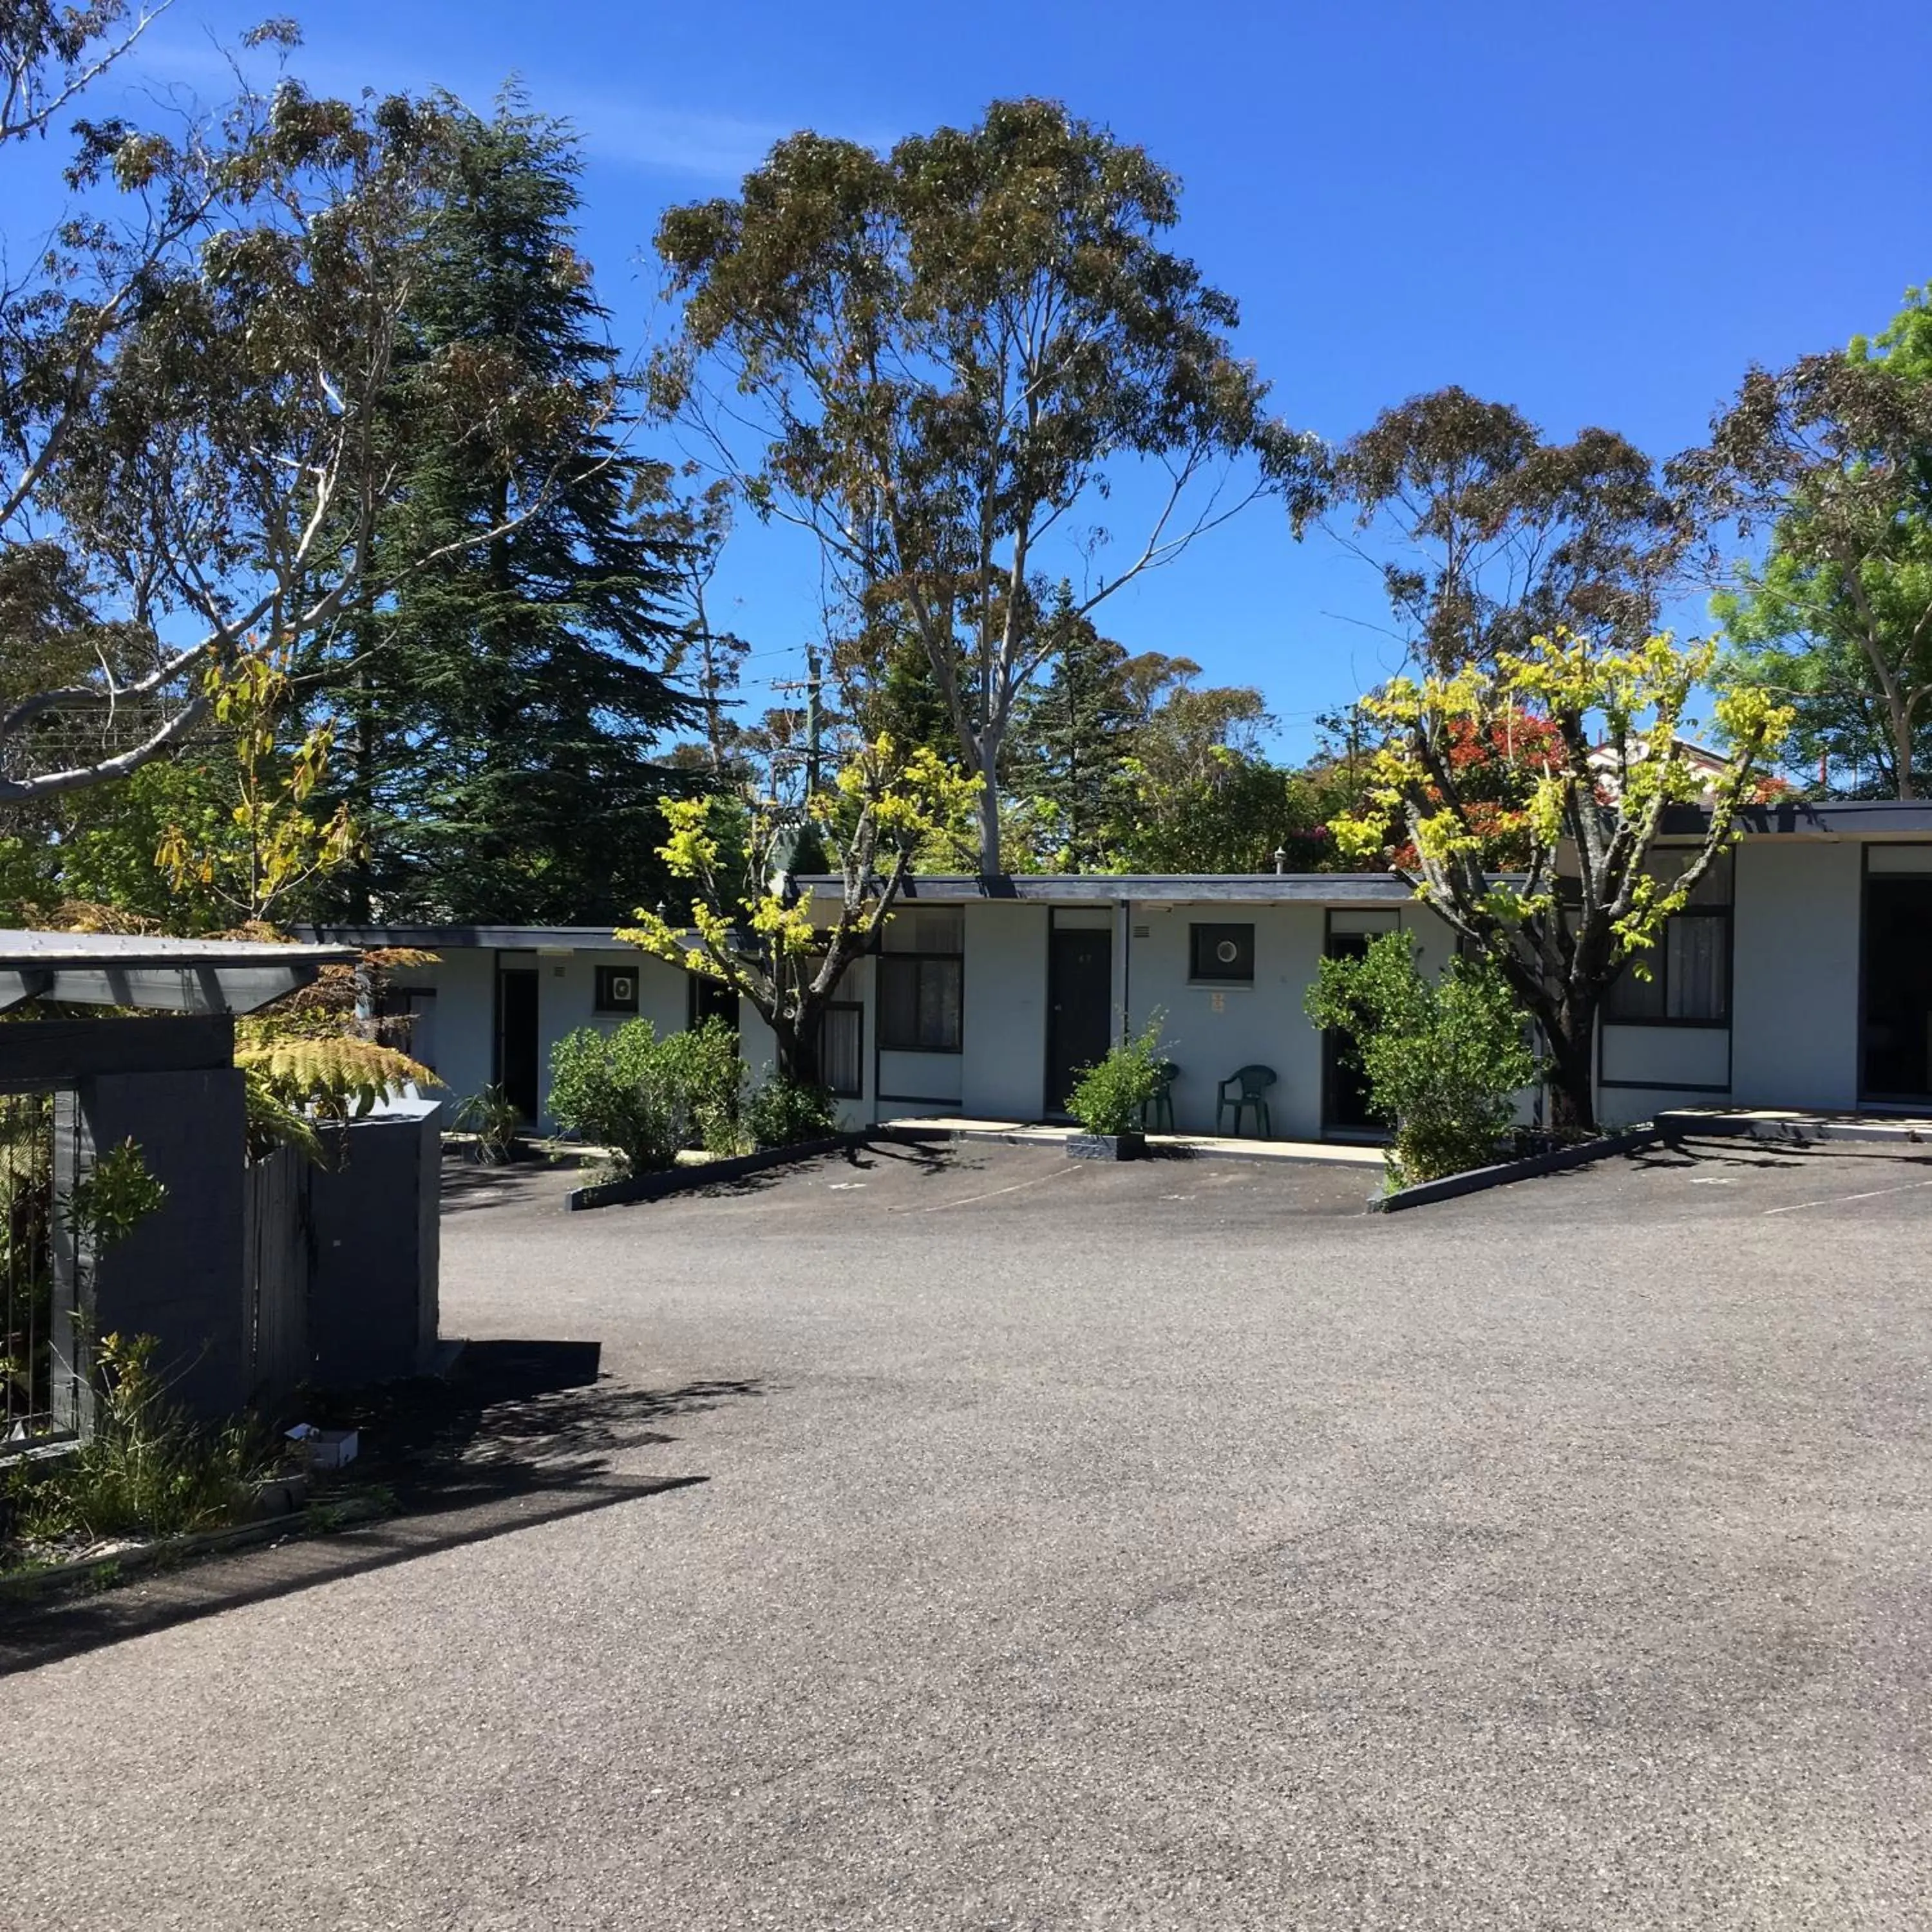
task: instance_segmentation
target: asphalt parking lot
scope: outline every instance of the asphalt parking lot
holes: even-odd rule
[[[479,1454],[514,1453],[527,1480],[446,1534],[399,1523],[266,1559],[122,1593],[73,1641],[16,1646],[0,1696],[10,1841],[46,1850],[0,1864],[0,1924],[70,1928],[1920,1927],[1932,1922],[1927,1659],[1931,1654],[1932,1150],[1799,1152],[1712,1142],[1384,1218],[1362,1213],[1372,1172],[1199,1162],[1095,1167],[1038,1148],[878,1149],[698,1196],[564,1217],[555,1177],[463,1176],[445,1216],[445,1328],[526,1382],[478,1435]]]

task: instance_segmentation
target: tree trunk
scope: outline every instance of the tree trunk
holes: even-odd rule
[[[984,876],[998,876],[1004,872],[997,774],[1000,736],[990,730],[981,734],[978,746],[982,788],[980,800],[980,871]]]
[[[1549,1086],[1551,1126],[1562,1136],[1582,1138],[1597,1132],[1593,1080],[1593,1013],[1583,1018],[1580,1028],[1575,1016],[1566,1010],[1558,1025],[1546,1023],[1545,1033],[1550,1053]]]
[[[795,1021],[772,1017],[770,1021],[775,1042],[776,1072],[781,1078],[794,1085],[816,1088],[823,1084],[818,1048],[820,1012],[809,1005]]]

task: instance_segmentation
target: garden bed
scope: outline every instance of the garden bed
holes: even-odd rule
[[[1456,1198],[1491,1188],[1573,1168],[1598,1160],[1635,1151],[1658,1143],[1664,1137],[1654,1125],[1645,1126],[1401,1188],[1379,1196],[1371,1202],[1371,1211],[1388,1213]]]
[[[723,1156],[682,1164],[671,1169],[632,1175],[572,1189],[565,1197],[566,1211],[579,1211],[609,1206],[656,1200],[669,1196],[742,1178],[781,1166],[850,1150],[866,1141],[866,1133],[849,1132],[740,1156]]]
[[[70,1552],[36,1556],[0,1573],[0,1612],[8,1606],[81,1591],[104,1588],[136,1573],[169,1567],[197,1558],[297,1538],[324,1534],[394,1513],[394,1498],[378,1487],[315,1498],[278,1509],[265,1497],[266,1511],[248,1521],[200,1532],[146,1538],[129,1534]],[[291,1479],[276,1478],[262,1485],[263,1490],[288,1490]]]

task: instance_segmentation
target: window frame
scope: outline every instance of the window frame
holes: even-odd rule
[[[639,971],[636,966],[600,964],[593,966],[593,1014],[598,1016],[634,1016],[638,1013],[641,990]],[[610,1003],[607,989],[610,980],[619,976],[628,976],[632,982],[633,997],[628,1005]]]
[[[963,952],[880,951],[875,957],[875,989],[878,1012],[878,1032],[880,1052],[958,1056],[964,1052],[964,980]],[[957,968],[958,992],[954,1043],[950,1046],[897,1045],[886,1037],[886,1007],[884,981],[888,964],[901,962],[912,966],[916,973],[928,964],[947,964]],[[916,982],[913,1004],[915,1015],[920,1008]]]
[[[737,988],[710,975],[687,971],[687,1030],[695,1030],[709,1018],[718,1018],[736,1032],[742,1032],[742,996]],[[730,1000],[733,1010],[728,1018],[724,1013],[706,1014],[703,1010],[706,999]]]
[[[1188,984],[1222,988],[1254,986],[1257,981],[1258,945],[1256,922],[1252,921],[1190,921]],[[1217,942],[1204,940],[1202,935],[1208,934],[1246,934],[1246,972],[1203,970],[1203,949]]]
[[[828,1091],[838,1099],[863,1099],[865,1072],[865,1005],[862,1000],[829,1000],[821,1010],[819,1024],[818,1055],[820,1073]],[[849,1089],[832,1084],[826,1047],[826,1023],[833,1012],[849,1012],[855,1015],[857,1032],[855,1059],[858,1071],[858,1085]]]
[[[1731,1028],[1734,994],[1734,908],[1727,905],[1688,906],[1666,920],[1648,956],[1662,1011],[1655,1016],[1624,1016],[1613,1010],[1616,995],[1632,971],[1629,958],[1604,993],[1601,1018],[1604,1025],[1726,1031]],[[1724,952],[1721,975],[1722,1016],[1706,1019],[1670,1015],[1670,930],[1680,920],[1712,920],[1720,923]]]

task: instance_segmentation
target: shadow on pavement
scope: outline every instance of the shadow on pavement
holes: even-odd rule
[[[506,1533],[702,1484],[702,1475],[656,1478],[613,1473],[608,1460],[617,1453],[675,1441],[661,1424],[764,1393],[755,1381],[705,1381],[667,1390],[623,1385],[600,1373],[598,1343],[519,1340],[471,1343],[448,1382],[394,1384],[358,1398],[314,1405],[312,1420],[360,1429],[365,1446],[347,1482],[323,1502],[388,1491],[399,1513],[329,1535],[304,1538],[145,1573],[115,1591],[0,1610],[0,1675],[37,1666],[245,1604],[256,1604]]]
[[[896,1139],[867,1140],[848,1156],[853,1166],[869,1169],[884,1162],[920,1175],[932,1175],[950,1171],[958,1166],[956,1144]]]
[[[1788,1142],[1757,1140],[1740,1136],[1675,1141],[1636,1151],[1622,1157],[1634,1168],[1648,1169],[1679,1170],[1696,1166],[1741,1167],[1784,1170],[1862,1155],[1880,1156],[1900,1166],[1932,1166],[1932,1154],[1909,1154],[1897,1151],[1892,1144],[1844,1140]]]
[[[871,1170],[883,1160],[924,1175],[950,1171],[958,1166],[953,1148],[868,1139],[844,1151],[802,1154],[798,1159],[715,1183],[681,1189],[659,1202],[622,1204],[628,1206],[650,1208],[670,1203],[710,1201],[766,1192],[797,1177],[803,1171],[823,1165],[841,1165],[862,1170]]]
[[[580,1171],[534,1161],[494,1166],[482,1165],[446,1156],[442,1168],[440,1189],[441,1208],[445,1215],[506,1206],[552,1197],[586,1178]]]

